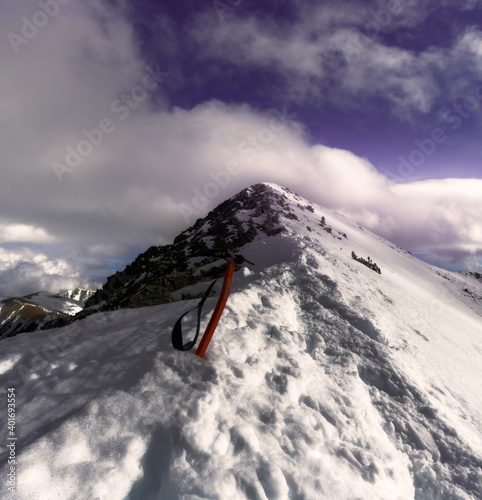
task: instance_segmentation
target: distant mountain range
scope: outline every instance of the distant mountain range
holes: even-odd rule
[[[51,328],[69,323],[76,314],[83,310],[85,301],[95,292],[78,288],[73,290],[65,290],[57,294],[53,294],[42,291],[20,297],[3,298],[0,302],[0,339],[14,336],[21,333]]]

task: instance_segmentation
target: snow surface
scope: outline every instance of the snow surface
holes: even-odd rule
[[[299,220],[282,221],[289,230],[272,238],[262,236],[242,249],[242,254],[257,265],[237,271],[228,304],[204,359],[172,349],[170,342],[172,328],[179,315],[196,305],[198,300],[95,314],[62,328],[21,335],[1,341],[0,376],[2,391],[15,386],[17,401],[17,492],[11,495],[4,483],[0,485],[1,499],[38,500],[64,499],[87,500],[311,499],[456,500],[481,498],[482,419],[482,308],[463,292],[464,277],[433,268],[340,215],[312,204],[313,212],[296,206],[307,201],[288,195]],[[351,250],[363,257],[370,256],[382,269],[381,276],[351,258]],[[182,322],[186,340],[194,334],[196,315],[192,313]],[[205,325],[218,298],[209,298],[202,318]],[[1,474],[6,478],[6,449],[0,454]],[[317,224],[323,215],[332,233]],[[1,428],[0,442],[7,443],[6,428]]]

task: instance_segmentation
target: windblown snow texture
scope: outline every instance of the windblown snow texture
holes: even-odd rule
[[[279,213],[278,226],[285,228],[271,236],[261,231],[239,251],[257,266],[236,272],[230,299],[204,359],[172,349],[169,338],[176,319],[198,301],[188,300],[149,307],[100,312],[62,328],[22,335],[1,341],[0,369],[1,388],[17,388],[18,484],[14,496],[1,484],[0,498],[25,500],[38,499],[106,500],[293,499],[465,500],[481,498],[482,445],[481,441],[482,303],[473,297],[482,295],[482,287],[476,277],[449,273],[430,266],[338,214],[315,205],[276,185],[264,184],[246,192],[262,192]],[[238,207],[236,219],[247,227],[266,220],[265,214]],[[351,257],[351,251],[378,264],[381,275]],[[184,319],[186,338],[195,332],[196,315]],[[205,325],[218,298],[212,297],[206,303],[203,321]],[[2,477],[7,477],[6,450],[1,449]],[[1,428],[0,440],[6,442],[5,428]]]

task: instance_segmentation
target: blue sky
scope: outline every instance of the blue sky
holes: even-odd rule
[[[230,0],[198,1],[54,0],[36,1],[0,2],[0,60],[3,69],[0,84],[0,160],[3,178],[0,188],[0,296],[80,286],[94,287],[150,245],[171,243],[173,237],[226,198],[253,183],[266,180],[286,185],[313,201],[343,213],[427,261],[452,270],[482,270],[481,144],[482,120],[482,2],[473,0],[278,1]]]

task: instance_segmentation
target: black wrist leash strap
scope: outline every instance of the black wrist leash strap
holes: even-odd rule
[[[218,279],[215,279],[210,285],[203,295],[201,300],[198,305],[184,313],[176,322],[172,332],[172,344],[175,349],[182,351],[187,351],[191,349],[196,343],[199,335],[200,330],[201,316],[202,308],[211,291]],[[181,321],[182,322],[183,317],[198,308],[197,321],[197,327],[195,336],[193,340],[183,345]]]
[[[171,338],[173,347],[178,350],[183,351],[188,351],[196,344],[200,330],[202,307],[209,296],[215,284],[220,278],[216,278],[209,286],[203,295],[201,300],[198,305],[181,315],[174,325]],[[197,326],[195,336],[193,340],[184,344],[182,337],[182,328],[181,324],[182,318],[197,308]],[[246,262],[253,265],[255,265],[238,254],[234,256],[227,252],[223,252],[222,258],[227,259],[227,266],[224,278],[223,289],[227,288],[226,292],[229,294],[229,290],[231,285],[231,281],[235,263],[240,264]],[[220,296],[213,315],[217,314],[218,316],[215,322],[216,324],[212,325],[214,330],[220,316],[224,307],[224,304],[227,299],[227,294],[224,298],[224,302],[221,306],[221,301],[222,297]],[[202,351],[204,352],[207,346],[207,344]],[[203,357],[203,353],[197,355]]]

